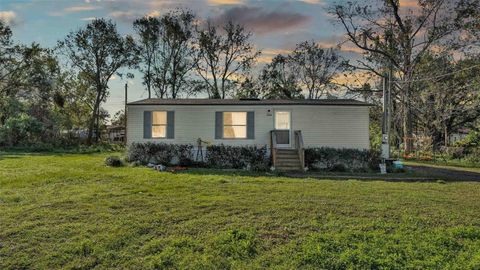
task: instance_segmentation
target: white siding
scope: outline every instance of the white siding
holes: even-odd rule
[[[195,144],[198,138],[215,144],[244,145],[270,145],[269,132],[274,128],[274,119],[273,114],[274,110],[290,110],[292,117],[292,130],[301,130],[303,135],[305,147],[318,147],[325,146],[339,148],[348,148],[369,149],[369,109],[365,106],[316,106],[306,105],[284,106],[219,106],[195,105],[191,106],[181,105],[128,105],[127,133],[128,144],[135,142],[144,142],[148,141],[181,144]],[[255,140],[241,139],[233,139],[215,140],[215,111],[255,111]],[[175,139],[143,139],[143,111],[170,110],[175,111]],[[266,114],[269,108],[272,112],[272,116]]]

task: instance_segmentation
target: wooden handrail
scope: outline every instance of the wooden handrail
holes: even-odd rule
[[[295,145],[298,152],[299,157],[301,165],[302,171],[305,167],[305,155],[303,138],[302,134],[300,130],[297,130],[294,132],[295,136]]]
[[[271,130],[270,132],[271,136],[270,149],[272,158],[272,162],[274,167],[276,166],[276,159],[277,155],[276,151],[277,149],[276,134],[275,130]]]

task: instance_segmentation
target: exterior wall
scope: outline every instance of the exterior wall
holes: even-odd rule
[[[305,147],[323,147],[369,149],[369,110],[367,106],[320,106],[316,105],[274,106],[242,106],[196,105],[192,106],[180,105],[130,105],[127,109],[128,113],[127,124],[127,143],[148,141],[181,144],[191,144],[195,145],[198,138],[215,144],[242,145],[257,145],[261,146],[270,144],[270,132],[274,127],[274,110],[286,110],[291,111],[291,119],[292,130],[302,130]],[[255,111],[255,136],[253,140],[245,139],[215,139],[215,111]],[[175,111],[174,139],[143,139],[143,114],[145,110],[149,111],[162,110]],[[267,115],[267,110],[271,110],[271,115]]]

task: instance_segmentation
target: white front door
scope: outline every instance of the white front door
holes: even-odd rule
[[[291,145],[291,112],[289,111],[275,111],[274,122],[275,129],[276,133],[276,139],[277,147],[282,147],[289,148]]]

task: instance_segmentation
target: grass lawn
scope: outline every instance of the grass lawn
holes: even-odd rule
[[[161,173],[142,167],[107,168],[102,164],[106,154],[62,155],[5,155],[0,158],[0,269],[166,269],[257,269],[264,268],[287,269],[346,269],[480,269],[480,183],[462,182],[434,183],[366,181],[338,181],[273,177],[237,176],[233,174]]]

